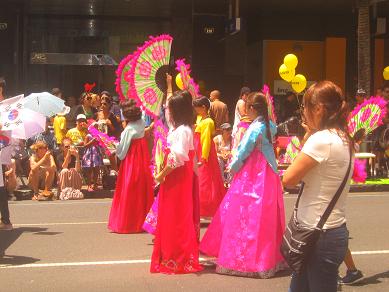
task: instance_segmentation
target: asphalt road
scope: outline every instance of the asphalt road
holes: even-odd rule
[[[196,274],[169,276],[149,273],[149,261],[152,249],[152,238],[149,234],[119,235],[108,232],[106,225],[111,201],[107,199],[92,199],[94,200],[41,202],[30,201],[10,202],[11,216],[16,229],[10,232],[0,231],[0,292],[21,291],[179,291],[259,291],[268,292],[287,291],[290,279],[288,273],[281,274],[274,278],[265,280],[218,275],[214,273],[214,267],[208,266],[203,272]],[[348,227],[351,235],[350,246],[354,254],[354,259],[359,269],[363,271],[366,278],[360,285],[343,287],[341,291],[389,291],[389,194],[381,193],[354,193],[349,195],[348,208]],[[285,196],[286,214],[288,219],[296,196]],[[340,273],[344,273],[344,265]]]

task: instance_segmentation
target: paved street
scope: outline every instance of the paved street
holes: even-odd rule
[[[10,232],[0,232],[0,292],[23,291],[225,291],[286,291],[289,283],[289,275],[284,273],[274,278],[266,280],[251,279],[217,275],[212,267],[206,268],[204,272],[198,274],[171,276],[149,274],[149,260],[152,249],[152,237],[147,234],[125,235],[112,234],[107,231],[106,225],[111,199],[95,199],[94,200],[42,202],[24,201],[10,203],[11,215],[16,230]],[[348,208],[348,225],[351,237],[350,246],[355,255],[354,258],[359,268],[365,273],[366,279],[360,286],[343,287],[341,291],[389,291],[389,194],[379,193],[354,193],[349,195]],[[296,196],[285,196],[285,201],[288,219]],[[6,253],[1,259],[1,252]]]

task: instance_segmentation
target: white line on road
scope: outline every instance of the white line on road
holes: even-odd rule
[[[6,269],[29,268],[36,268],[57,267],[80,266],[88,266],[111,265],[121,265],[125,264],[129,265],[136,264],[147,264],[151,262],[150,259],[141,259],[139,260],[128,260],[106,261],[80,262],[49,263],[37,264],[12,265],[0,265],[0,269]],[[376,251],[355,251],[351,253],[354,255],[370,255],[389,254],[389,250],[378,250]],[[214,260],[214,258],[200,258],[200,262],[206,262]]]
[[[85,225],[102,224],[106,224],[109,222],[105,221],[98,221],[96,222],[67,222],[49,223],[36,223],[18,224],[13,224],[14,226],[18,227],[22,227],[39,226],[46,226],[65,225]]]

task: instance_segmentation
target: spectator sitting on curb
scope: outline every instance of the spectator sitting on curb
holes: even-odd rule
[[[53,194],[52,194],[51,190],[54,180],[56,173],[56,167],[53,155],[51,153],[48,149],[47,144],[42,141],[38,141],[30,147],[35,152],[30,158],[30,171],[28,181],[29,186],[33,189],[33,200],[47,200],[51,198]],[[39,193],[39,187],[43,184],[44,186],[44,191],[41,193]]]

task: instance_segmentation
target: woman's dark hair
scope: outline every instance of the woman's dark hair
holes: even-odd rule
[[[268,106],[265,95],[261,93],[257,92],[253,92],[248,95],[247,102],[246,104],[247,108],[252,107],[256,110],[258,114],[262,117],[265,123],[266,127],[266,136],[270,143],[272,143],[272,139],[270,129],[270,125],[268,111]]]
[[[169,98],[168,106],[175,128],[179,127],[181,125],[186,125],[191,127],[193,123],[193,116],[194,118],[192,103],[192,96],[188,91],[184,90],[185,91],[176,91],[170,99]]]
[[[141,109],[137,106],[136,101],[133,99],[128,99],[130,100],[121,103],[120,105],[122,112],[123,115],[126,120],[130,122],[136,121],[140,119],[141,119],[142,115]]]
[[[251,90],[249,87],[242,87],[240,91],[240,97],[241,97],[246,94],[250,94]]]
[[[207,97],[203,96],[199,97],[197,99],[193,100],[193,106],[196,107],[201,107],[205,106],[208,111],[210,108],[210,101]]]
[[[324,110],[324,114],[320,121],[319,130],[335,128],[333,129],[338,129],[345,133],[350,146],[354,146],[354,142],[349,133],[347,123],[347,119],[349,112],[349,108],[346,102],[341,89],[337,85],[330,81],[325,80],[314,84],[308,88],[303,98],[304,106],[308,112],[312,112],[315,105],[323,104]]]
[[[2,90],[4,90],[6,86],[6,82],[4,78],[2,77],[0,77],[0,87],[4,89]]]

